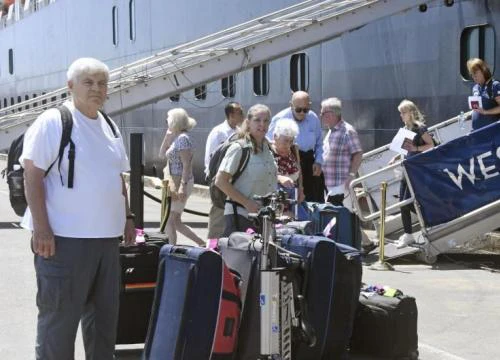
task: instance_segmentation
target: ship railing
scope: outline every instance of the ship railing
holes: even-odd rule
[[[41,8],[45,6],[55,2],[57,0],[25,0],[23,5],[20,0],[16,0],[14,3],[10,4],[5,14],[0,11],[0,28],[4,28],[22,19],[28,15]]]
[[[436,255],[443,252],[464,252],[473,251],[488,245],[489,237],[485,235],[497,228],[500,221],[500,200],[494,201],[449,222],[435,226],[428,226],[423,219],[418,202],[415,201],[414,190],[401,160],[390,165],[389,161],[397,154],[389,149],[389,144],[364,154],[358,177],[352,181],[349,187],[349,193],[354,210],[362,221],[370,223],[378,231],[380,226],[381,206],[381,183],[385,182],[387,186],[385,211],[387,215],[384,223],[386,236],[392,238],[402,233],[403,229],[401,220],[400,211],[402,206],[413,204],[416,212],[412,214],[412,221],[414,228],[419,228],[420,246],[425,261],[434,261]],[[429,127],[429,132],[442,144],[467,134],[471,131],[471,112],[465,113],[465,122],[461,122],[459,115],[436,125]],[[403,201],[399,201],[399,188],[402,178],[406,179],[410,194],[409,198]]]
[[[396,213],[396,216],[388,216],[385,227],[386,234],[400,231],[402,226],[399,214],[399,208],[406,204],[400,204],[398,199],[400,179],[404,170],[400,161],[393,165],[389,165],[389,163],[396,153],[389,149],[390,144],[388,144],[363,154],[363,159],[358,171],[359,177],[355,183],[357,187],[354,204],[362,221],[372,221],[375,227],[378,227],[379,210],[381,206],[381,196],[380,183],[385,182],[388,184],[387,189],[388,198],[386,203],[390,206],[386,214]],[[429,131],[438,143],[443,144],[466,134],[472,130],[471,112],[466,112],[464,116],[465,121],[461,124],[459,115],[437,124],[429,127]],[[360,199],[362,199],[363,206],[360,205]],[[365,211],[360,211],[361,206]]]

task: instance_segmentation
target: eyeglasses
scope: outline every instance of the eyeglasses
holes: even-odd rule
[[[320,116],[322,116],[328,113],[333,113],[333,111],[324,111],[320,113]]]
[[[294,107],[294,111],[297,113],[303,113],[307,114],[310,110],[310,108],[304,108],[298,107]]]

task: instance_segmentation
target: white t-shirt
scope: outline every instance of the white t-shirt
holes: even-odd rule
[[[217,148],[221,144],[234,134],[236,129],[231,128],[226,119],[224,122],[214,127],[209,134],[207,138],[205,153],[204,161],[205,169],[205,175],[208,176],[210,158],[212,154]]]
[[[73,125],[71,138],[75,144],[74,185],[70,190],[67,186],[69,160],[68,159],[69,144],[65,149],[59,173],[57,161],[44,179],[47,212],[51,228],[54,234],[59,236],[79,238],[97,238],[116,237],[123,234],[125,223],[125,201],[122,191],[121,173],[130,169],[123,142],[117,126],[113,123],[119,138],[115,138],[108,124],[100,113],[98,119],[88,118],[75,108],[72,102],[68,101],[65,104],[73,114]],[[20,161],[23,166],[25,159],[32,160],[37,168],[47,170],[57,157],[62,133],[62,122],[58,109],[49,109],[40,115],[25,133],[23,151]],[[32,216],[28,208],[21,223],[22,227],[33,230]],[[62,185],[60,173],[64,183]]]

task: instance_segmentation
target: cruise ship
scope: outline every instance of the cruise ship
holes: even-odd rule
[[[157,155],[164,134],[166,112],[173,107],[183,107],[199,122],[193,133],[197,147],[194,165],[196,182],[203,183],[203,160],[205,140],[209,130],[224,119],[223,108],[228,101],[238,101],[246,108],[256,103],[268,104],[274,114],[288,105],[292,91],[305,90],[311,94],[313,111],[319,112],[321,99],[334,96],[343,100],[343,118],[358,128],[365,151],[387,144],[402,124],[396,107],[403,98],[411,99],[422,109],[430,125],[444,121],[467,109],[467,98],[473,85],[466,68],[466,61],[473,56],[485,59],[494,71],[500,64],[500,57],[496,56],[497,29],[500,25],[500,2],[493,0],[428,0],[405,11],[377,19],[325,41],[281,57],[270,56],[273,60],[221,79],[215,80],[114,116],[124,135],[128,147],[128,134],[139,132],[144,134],[145,145],[144,159],[146,172],[151,174],[153,166],[160,168],[165,164]],[[98,58],[114,69],[140,59],[300,3],[293,0],[264,0],[244,1],[222,0],[173,2],[169,0],[4,0],[0,21],[0,109],[33,99],[65,86],[67,66],[78,57],[87,56]],[[384,6],[394,6],[408,0],[390,0]],[[354,1],[335,1],[340,4]]]

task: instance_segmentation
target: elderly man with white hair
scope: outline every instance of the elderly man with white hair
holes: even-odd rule
[[[347,191],[350,183],[355,177],[362,160],[362,149],[358,134],[354,127],[342,119],[342,106],[341,101],[337,98],[329,98],[322,101],[320,116],[325,126],[329,129],[324,141],[324,163],[323,170],[325,178],[325,183],[328,190],[327,201],[334,205],[343,206],[344,195]]]
[[[87,360],[113,360],[118,317],[120,280],[119,243],[123,234],[125,244],[131,244],[135,239],[134,215],[130,212],[125,184],[121,173],[130,169],[122,138],[116,124],[100,111],[106,99],[109,75],[109,69],[104,63],[92,58],[80,58],[71,64],[67,72],[67,83],[72,96],[60,110],[53,108],[42,113],[25,133],[23,153],[19,160],[25,169],[25,188],[28,208],[22,221],[22,226],[32,231],[32,245],[37,281],[37,293],[38,319],[36,345],[36,359],[51,360],[73,359],[75,338],[80,319]],[[60,157],[59,152],[63,129],[61,112],[67,114],[72,121],[71,140]],[[69,151],[73,154],[74,160],[67,159]]]

